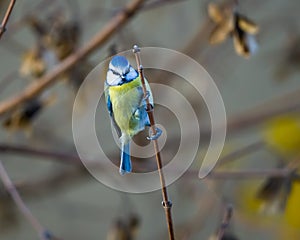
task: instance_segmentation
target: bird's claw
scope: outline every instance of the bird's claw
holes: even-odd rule
[[[154,134],[153,135],[151,128],[149,131],[149,137],[148,135],[147,140],[152,141],[152,140],[156,140],[161,136],[162,132],[162,130],[156,127],[155,128],[156,133]]]
[[[143,100],[146,101],[150,96],[150,92],[148,91],[146,91],[145,96],[144,94]]]

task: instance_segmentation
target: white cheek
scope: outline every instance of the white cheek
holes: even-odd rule
[[[109,85],[118,85],[121,81],[121,80],[120,76],[118,76],[114,74],[110,71],[108,71],[107,74],[107,78],[106,80]]]

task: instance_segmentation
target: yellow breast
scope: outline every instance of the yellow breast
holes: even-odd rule
[[[134,80],[128,83],[118,86],[110,86],[109,91],[110,99],[112,103],[114,118],[117,124],[123,133],[126,133],[127,135],[132,136],[136,134],[136,128],[138,123],[132,116],[136,109],[140,106],[142,97],[143,97],[143,93],[141,90],[141,82],[139,77]]]

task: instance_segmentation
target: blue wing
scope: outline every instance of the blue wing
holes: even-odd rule
[[[137,106],[137,107],[133,113],[132,117],[138,120],[139,122],[139,128],[138,126],[139,131],[144,130],[145,125],[146,126],[150,126],[150,123],[147,112],[147,107],[145,99],[142,97],[144,96],[143,92],[142,87],[137,87],[137,89],[140,93],[141,97],[141,100],[139,106]],[[151,92],[149,92],[150,94],[151,97]]]
[[[106,101],[107,108],[111,117],[113,117],[113,114],[112,103],[110,99],[110,95],[108,95]]]

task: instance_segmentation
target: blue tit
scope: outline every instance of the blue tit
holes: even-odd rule
[[[107,107],[112,121],[120,139],[121,147],[120,175],[131,172],[132,169],[130,155],[130,146],[129,144],[132,137],[141,131],[144,130],[145,126],[150,126],[149,120],[146,108],[146,100],[143,92],[141,80],[137,71],[133,68],[125,57],[121,56],[114,56],[110,62],[105,83],[105,95]],[[147,92],[147,96],[153,108],[153,99],[150,87],[146,79],[145,82]]]

